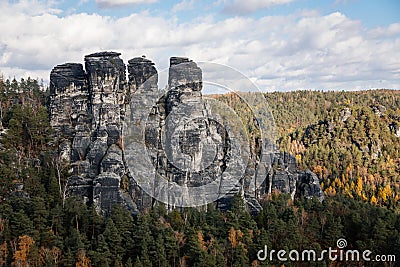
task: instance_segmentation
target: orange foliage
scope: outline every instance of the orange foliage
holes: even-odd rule
[[[1,246],[0,244],[0,266],[5,266],[7,262],[8,251],[7,244],[5,241]]]
[[[228,240],[230,241],[232,248],[236,248],[241,242],[240,241],[243,236],[243,233],[239,230],[235,230],[234,227],[231,227],[229,231]]]
[[[91,267],[91,260],[87,257],[86,256],[85,250],[79,250],[78,253],[77,257],[77,261],[75,265],[77,267]]]
[[[34,240],[30,237],[26,235],[19,237],[18,248],[18,249],[15,253],[14,252],[12,265],[14,266],[21,267],[28,267],[29,265],[28,257],[30,249],[33,243],[34,245]]]

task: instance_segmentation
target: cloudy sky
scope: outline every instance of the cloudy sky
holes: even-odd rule
[[[170,56],[186,56],[196,61],[206,61],[228,65],[240,71],[252,80],[263,91],[306,89],[341,89],[348,90],[378,88],[400,89],[400,1],[337,0],[328,1],[310,0],[168,0],[0,0],[0,71],[4,77],[18,78],[30,76],[48,81],[50,71],[55,65],[67,62],[83,62],[84,55],[103,50],[121,52],[125,63],[131,58],[144,55],[155,62],[158,69],[166,68]]]

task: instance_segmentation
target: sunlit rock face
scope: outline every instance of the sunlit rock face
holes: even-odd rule
[[[108,214],[116,204],[121,204],[133,212],[137,212],[153,205],[161,194],[167,194],[168,201],[167,208],[179,207],[180,196],[175,195],[173,191],[158,190],[156,184],[151,184],[155,177],[182,187],[200,187],[214,182],[219,185],[216,190],[197,191],[199,200],[205,193],[219,199],[216,205],[223,210],[229,208],[229,199],[235,194],[241,194],[246,201],[251,212],[256,212],[262,209],[258,201],[265,195],[277,190],[295,197],[324,197],[316,175],[311,172],[297,169],[295,157],[274,148],[264,155],[251,157],[253,161],[242,167],[245,171],[243,177],[235,177],[236,173],[229,170],[240,161],[240,150],[232,150],[235,141],[224,126],[215,119],[210,119],[210,109],[202,97],[202,71],[196,63],[187,58],[171,57],[170,62],[167,90],[160,95],[157,70],[152,62],[144,57],[129,59],[126,73],[126,67],[119,54],[114,52],[101,52],[85,56],[85,70],[81,64],[69,63],[55,66],[50,75],[50,101],[49,110],[51,124],[55,130],[59,161],[71,166],[70,176],[66,186],[66,196],[79,195],[88,203],[94,204],[99,213]],[[139,161],[134,172],[127,165],[132,151],[148,159],[154,171],[147,184],[155,186],[152,192],[142,190],[144,180],[139,181],[135,174],[148,171],[138,158],[132,159]],[[124,124],[135,122],[131,130],[130,140],[124,140]],[[265,181],[253,187],[249,186],[257,175]],[[125,149],[124,143],[136,141],[144,146],[131,146]],[[147,121],[143,129],[137,127],[143,120]]]

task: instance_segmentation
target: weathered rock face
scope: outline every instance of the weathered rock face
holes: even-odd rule
[[[265,187],[266,191],[265,193],[270,193],[274,190],[284,193],[290,194],[292,198],[304,196],[305,197],[316,197],[322,201],[324,199],[324,195],[321,189],[317,175],[308,170],[304,171],[298,169],[297,166],[295,157],[286,152],[278,152],[272,153],[271,161],[271,165],[268,166],[268,173],[265,181],[266,185]]]
[[[389,128],[393,133],[396,137],[400,137],[400,126],[398,124],[394,123],[393,123],[389,125]]]
[[[50,105],[51,117],[50,115],[51,125],[60,133],[62,133],[68,136],[73,135],[76,127],[81,128],[87,127],[90,122],[89,113],[90,106],[88,96],[88,89],[86,75],[81,64],[71,63],[56,66],[52,71],[50,75],[50,90],[51,100]]]
[[[180,185],[195,186],[201,186],[215,179],[210,172],[206,173],[205,158],[214,151],[208,151],[211,147],[206,144],[212,142],[213,135],[219,135],[213,140],[224,139],[210,124],[210,122],[202,115],[205,109],[202,99],[201,91],[202,87],[202,73],[199,67],[195,63],[190,61],[186,58],[178,58],[174,57],[170,59],[169,79],[168,83],[169,87],[164,106],[166,118],[165,126],[166,140],[165,148],[167,156],[170,161],[166,168],[166,174],[169,180],[176,182]],[[218,157],[221,161],[224,156],[218,151]]]
[[[340,115],[339,120],[342,122],[348,121],[346,120],[351,117],[351,110],[349,108],[344,108],[340,113]]]
[[[157,87],[157,80],[156,82],[157,75],[157,71],[155,67],[154,68],[154,63],[147,59],[142,57],[137,57],[139,58],[134,58],[128,61],[128,71],[129,85],[130,93],[134,93],[138,88],[151,78],[153,77],[152,85]],[[148,84],[150,85],[150,81]]]
[[[52,126],[56,129],[59,145],[59,154],[72,165],[72,174],[67,183],[68,192],[82,196],[89,203],[94,203],[99,212],[108,212],[116,204],[124,204],[135,211],[134,203],[121,188],[121,181],[126,173],[124,164],[121,140],[122,135],[122,122],[125,110],[126,81],[125,74],[125,66],[118,53],[104,52],[89,55],[85,57],[86,73],[81,64],[67,64],[56,66],[51,73],[50,118]]]
[[[104,52],[102,53],[97,53],[85,56],[85,66],[88,78],[88,85],[90,89],[89,94],[92,114],[93,118],[91,128],[97,130],[101,136],[103,131],[106,131],[108,144],[116,143],[120,135],[119,130],[123,116],[124,106],[125,101],[124,100],[126,94],[125,87],[126,82],[125,71],[125,65],[119,57],[120,53],[108,52]]]
[[[149,179],[156,177],[184,187],[197,187],[212,183],[218,184],[218,190],[196,193],[225,197],[220,199],[217,205],[221,208],[227,208],[228,199],[234,194],[242,193],[253,212],[261,208],[257,200],[266,193],[270,193],[275,189],[295,196],[317,197],[322,201],[323,195],[316,175],[308,171],[297,170],[295,158],[274,148],[249,163],[244,175],[237,184],[235,174],[231,169],[240,163],[240,150],[234,150],[240,146],[225,127],[210,116],[210,108],[203,100],[201,92],[202,88],[202,71],[195,63],[186,58],[171,57],[168,81],[168,89],[164,95],[159,95],[157,71],[151,61],[145,58],[135,58],[128,61],[128,81],[126,80],[125,67],[117,52],[102,52],[85,56],[85,71],[81,64],[70,63],[57,66],[51,71],[50,120],[56,132],[60,158],[68,162],[73,169],[67,185],[68,193],[80,195],[89,203],[93,203],[100,213],[108,213],[115,204],[122,204],[134,212],[150,206],[154,203],[154,199],[142,190],[136,172],[132,173],[128,167],[129,155],[132,151],[149,158],[155,171]],[[129,120],[133,124],[129,138],[138,139],[138,145],[131,146],[129,151],[124,150],[124,142],[123,126]],[[157,185],[153,184],[155,188],[151,195],[157,198],[157,194],[168,194],[168,202],[172,208],[179,205],[181,196],[168,191],[157,191]],[[263,184],[253,184],[256,176],[266,179]],[[144,129],[137,127],[142,121],[146,121]],[[144,137],[145,151],[139,145]],[[137,169],[146,168],[139,163]]]

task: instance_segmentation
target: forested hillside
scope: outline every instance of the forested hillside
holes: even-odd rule
[[[132,215],[122,208],[115,205],[111,216],[107,218],[98,215],[93,207],[84,205],[79,199],[72,197],[63,202],[63,189],[69,168],[61,164],[53,155],[52,130],[49,124],[47,110],[47,92],[43,92],[36,80],[28,79],[19,81],[0,81],[1,124],[0,151],[0,266],[282,266],[278,260],[257,261],[257,252],[266,245],[271,249],[314,249],[319,252],[330,247],[335,247],[338,238],[346,238],[349,249],[370,250],[376,255],[394,255],[400,260],[399,170],[399,150],[400,94],[396,91],[334,92],[305,92],[273,93],[264,95],[273,111],[278,131],[280,148],[295,154],[302,168],[309,168],[318,174],[323,184],[327,196],[324,202],[303,199],[292,201],[289,196],[276,192],[262,200],[263,210],[259,215],[250,216],[240,196],[235,197],[232,202],[232,209],[226,212],[219,211],[212,205],[199,209],[189,208],[178,211],[167,212],[161,204],[138,215]],[[327,258],[315,264],[304,262],[286,262],[284,266],[383,266],[359,262],[339,262],[335,265]],[[240,115],[241,104],[237,96],[229,95],[220,97],[234,105]],[[386,266],[395,266],[393,262]]]
[[[303,91],[283,93],[282,92],[268,93],[264,95],[272,111],[275,121],[279,148],[295,155],[301,168],[313,170],[319,177],[326,195],[331,196],[338,194],[377,205],[382,205],[395,209],[399,209],[400,187],[400,91],[390,90],[373,90],[357,92],[333,92]],[[242,116],[245,106],[239,96],[232,94],[217,97],[230,105]]]

